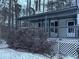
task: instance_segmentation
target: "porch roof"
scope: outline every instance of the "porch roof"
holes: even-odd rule
[[[42,13],[29,16],[24,16],[16,19],[19,20],[36,20],[40,19],[53,18],[59,18],[57,19],[62,18],[63,18],[67,17],[65,18],[70,17],[74,17],[74,14],[75,16],[78,12],[77,13],[78,7],[74,6],[76,7],[73,7],[69,8],[56,11],[54,11]]]

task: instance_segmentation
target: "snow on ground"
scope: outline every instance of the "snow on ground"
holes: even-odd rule
[[[0,40],[0,48],[6,48],[10,45],[6,44],[6,41],[4,40]]]
[[[35,54],[23,52],[19,52],[8,48],[4,49],[0,49],[0,59],[50,59],[50,58],[47,57],[39,54]],[[63,59],[76,59],[69,56],[65,56],[67,57],[63,57]],[[58,56],[56,56],[51,59],[58,59],[59,59]]]
[[[78,59],[73,57],[67,56],[63,58],[66,59]]]
[[[0,40],[0,59],[59,59],[59,54],[58,54],[55,56],[51,58],[49,58],[45,56],[39,54],[35,54],[26,52],[19,52],[12,49],[10,49],[8,48],[8,44],[5,44],[7,43],[3,40]],[[69,56],[63,56],[63,59],[77,59]]]
[[[34,54],[30,53],[20,52],[10,49],[6,48],[8,49],[0,49],[0,59],[50,59],[42,55],[38,54]]]
[[[57,54],[53,57],[51,58],[54,59],[78,59],[70,56],[66,56],[58,54]]]
[[[6,44],[6,41],[2,40],[0,40],[0,59],[50,59],[45,56],[38,54],[34,54],[26,52],[19,52],[12,49],[10,49],[8,48],[8,44]]]

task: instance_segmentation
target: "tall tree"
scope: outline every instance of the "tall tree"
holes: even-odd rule
[[[20,5],[16,2],[18,2],[18,0],[14,0],[15,6],[15,16],[14,14],[15,18],[15,22],[17,28],[17,20],[16,19],[19,17],[21,9],[21,5]]]
[[[1,11],[0,10],[2,17],[3,15],[3,18],[1,24],[5,25],[5,22],[8,16],[8,8],[7,7],[3,7]]]
[[[11,18],[11,3],[12,5],[11,0],[9,0],[9,14],[8,25],[10,30],[10,26]]]

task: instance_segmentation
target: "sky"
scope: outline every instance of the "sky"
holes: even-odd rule
[[[18,0],[18,3],[22,5],[22,6],[25,5],[26,5],[26,0]]]

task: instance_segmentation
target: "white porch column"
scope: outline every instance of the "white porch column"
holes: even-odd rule
[[[78,8],[79,6],[79,0],[76,0],[77,4]]]
[[[77,14],[77,25],[79,25],[79,14]]]
[[[79,28],[77,27],[76,26],[75,31],[75,35],[78,39],[79,37]],[[77,20],[76,18],[77,22],[77,26],[78,26],[79,26],[79,14],[77,14]]]
[[[47,31],[47,16],[46,14],[45,21],[45,31]]]

